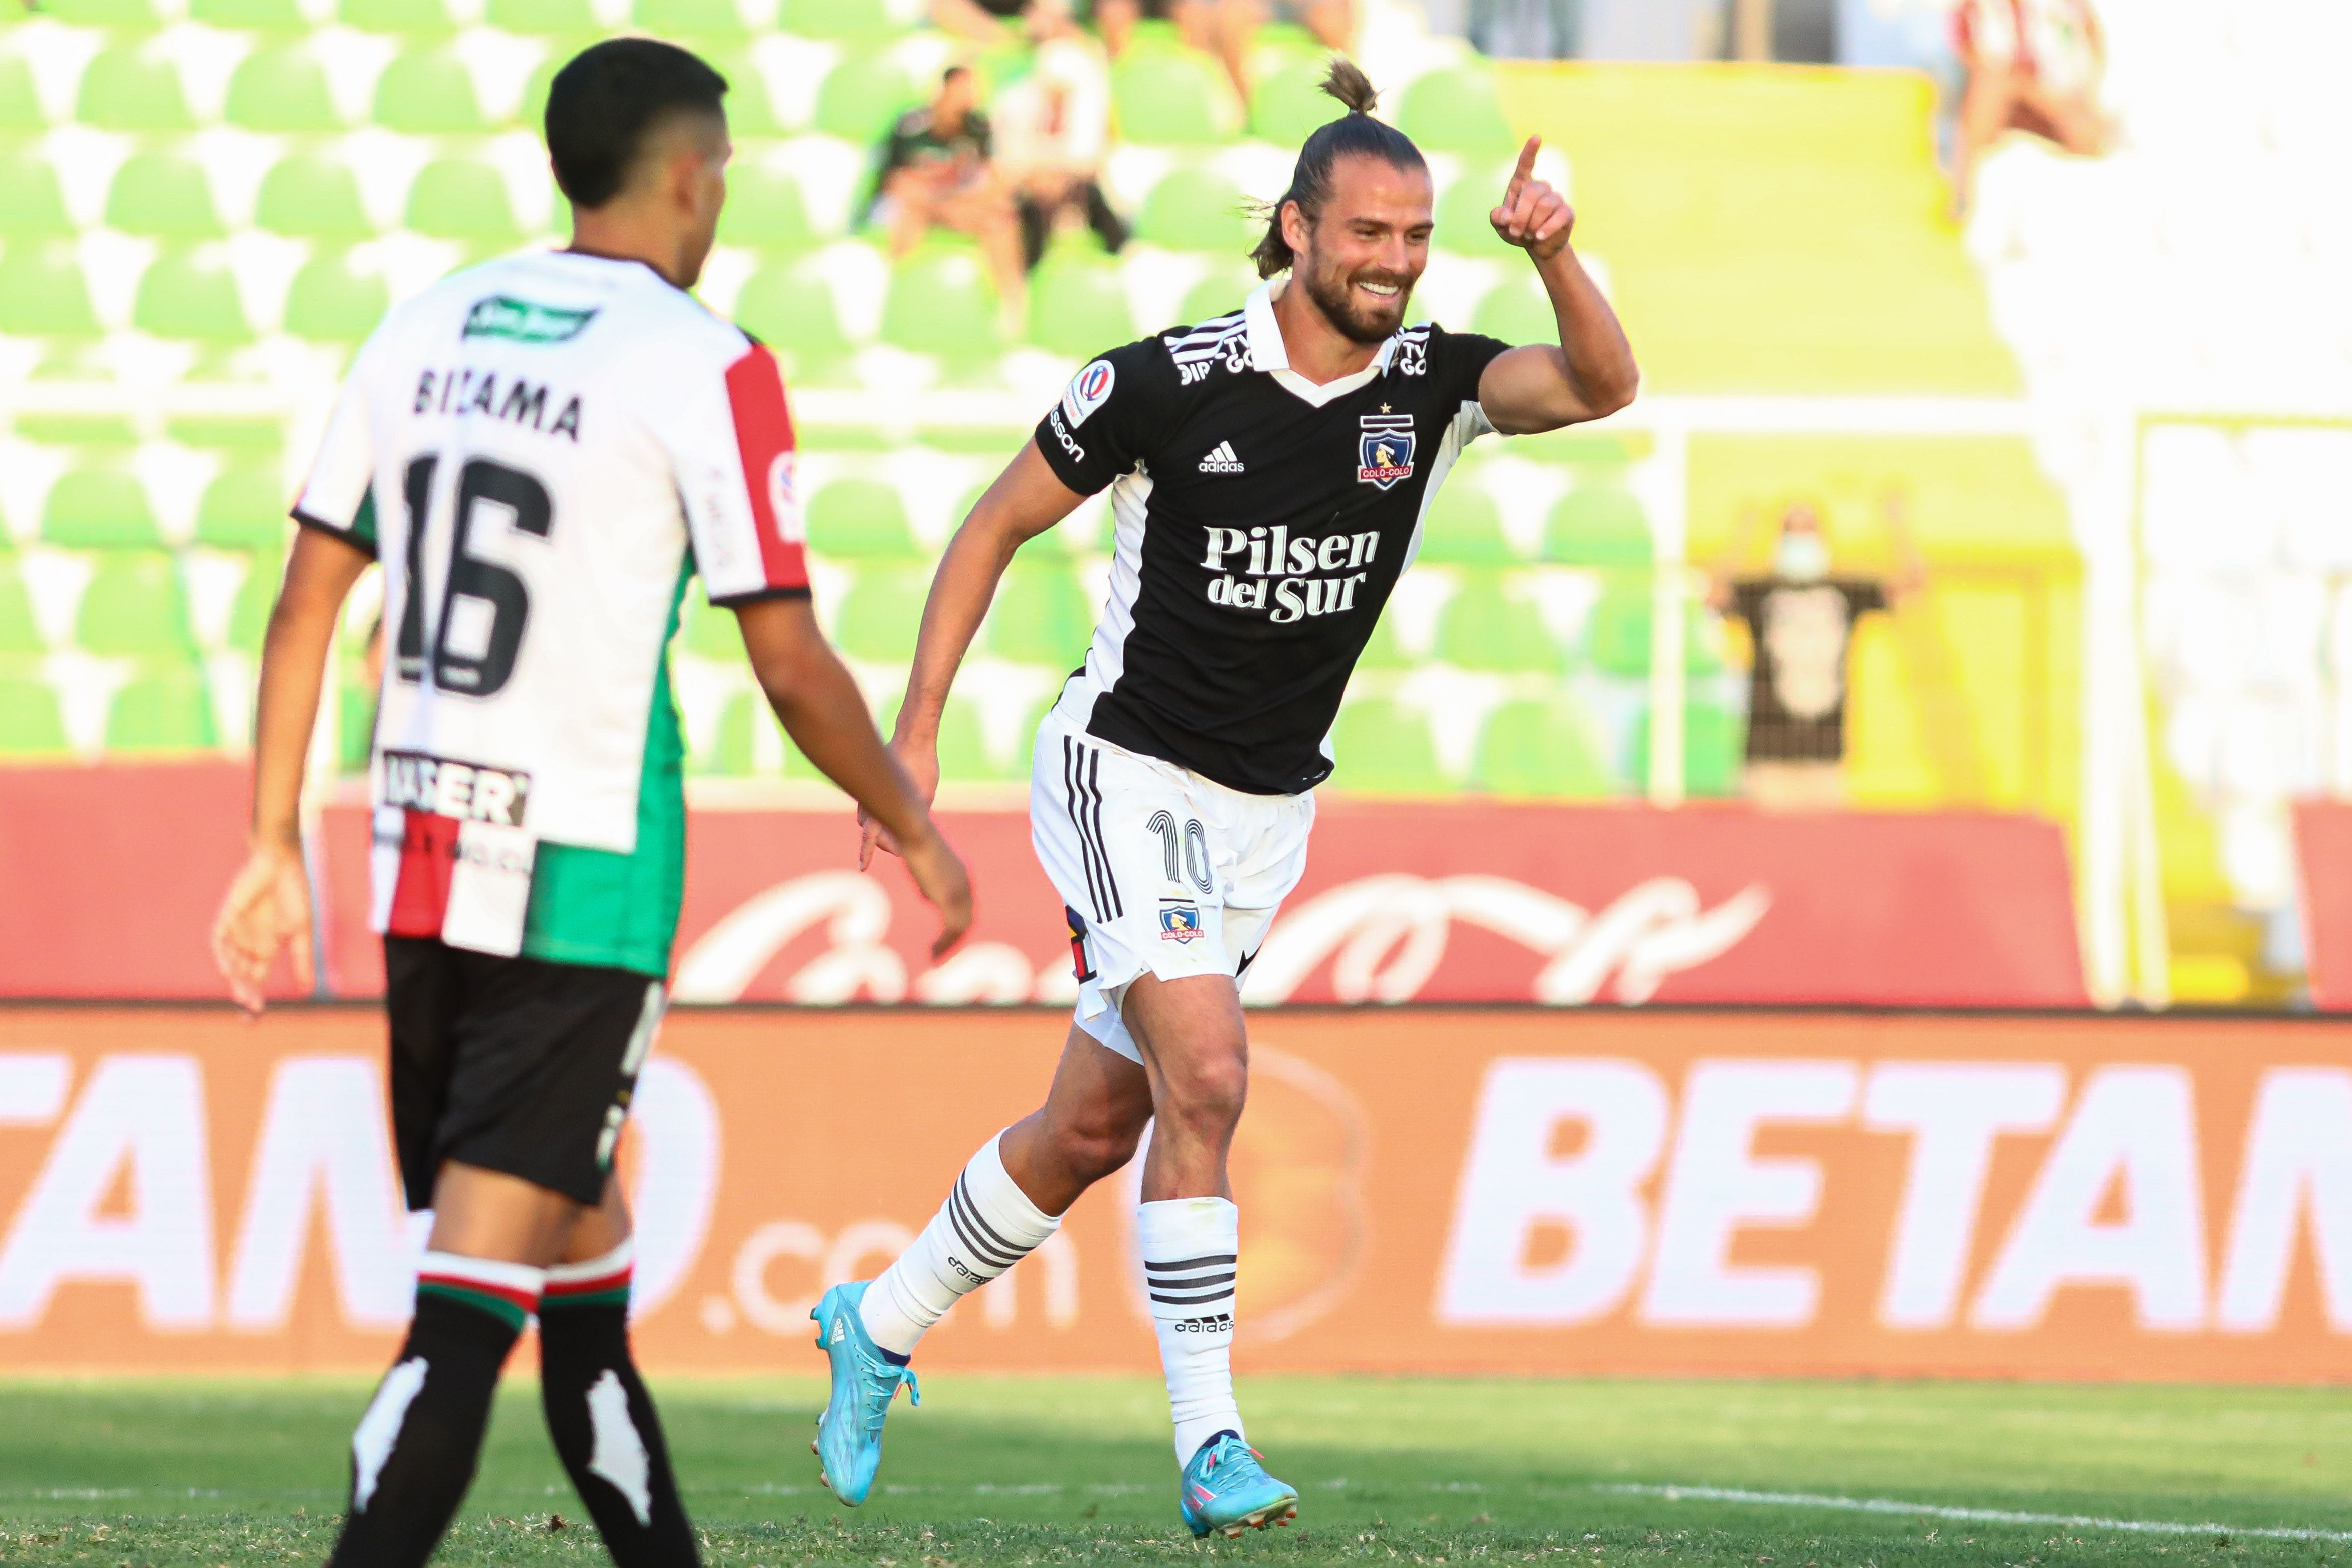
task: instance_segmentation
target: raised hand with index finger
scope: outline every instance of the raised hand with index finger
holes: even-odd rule
[[[1564,197],[1548,183],[1533,178],[1532,171],[1541,138],[1530,136],[1522,148],[1501,204],[1490,212],[1490,221],[1497,233],[1507,243],[1526,249],[1538,263],[1551,258],[1566,248],[1574,220],[1573,211]]]

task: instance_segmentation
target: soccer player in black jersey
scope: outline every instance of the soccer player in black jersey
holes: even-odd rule
[[[1228,1370],[1239,1244],[1225,1162],[1246,1089],[1246,1040],[1237,982],[1303,868],[1316,787],[1333,769],[1325,743],[1353,667],[1417,541],[1429,500],[1465,445],[1483,433],[1531,434],[1606,415],[1633,398],[1637,370],[1614,316],[1571,249],[1569,204],[1530,172],[1538,143],[1528,141],[1490,222],[1530,258],[1556,311],[1559,344],[1519,347],[1405,320],[1433,231],[1431,174],[1410,140],[1370,116],[1372,87],[1354,66],[1337,60],[1324,88],[1349,110],[1309,137],[1254,257],[1265,284],[1236,314],[1109,350],[1085,367],[948,546],[933,584],[892,746],[919,787],[937,786],[936,727],[957,670],[1014,549],[1108,486],[1116,525],[1110,597],[1086,660],[1040,727],[1030,804],[1035,849],[1066,904],[1081,989],[1077,1015],[1045,1104],[975,1155],[921,1237],[876,1281],[836,1286],[815,1312],[835,1377],[817,1446],[827,1480],[845,1502],[862,1501],[875,1479],[882,1421],[919,1338],[955,1301],[1045,1240],[1080,1192],[1126,1165],[1153,1121],[1135,1227],[1171,1399],[1182,1518],[1200,1536],[1287,1521],[1297,1492],[1268,1476],[1244,1440]],[[869,823],[864,849],[892,845]]]

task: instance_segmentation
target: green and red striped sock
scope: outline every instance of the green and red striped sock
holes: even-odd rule
[[[458,1301],[492,1315],[519,1333],[530,1316],[539,1310],[547,1271],[523,1264],[429,1250],[421,1258],[416,1290],[420,1298],[430,1296]]]
[[[596,1258],[581,1262],[557,1264],[547,1270],[541,1310],[591,1306],[620,1306],[625,1308],[631,1289],[634,1265],[634,1239],[625,1239],[616,1248]]]

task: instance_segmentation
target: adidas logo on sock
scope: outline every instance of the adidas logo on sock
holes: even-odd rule
[[[1230,1313],[1220,1312],[1175,1321],[1171,1326],[1175,1333],[1206,1334],[1231,1330],[1233,1321]]]
[[[1205,474],[1240,474],[1244,472],[1244,466],[1227,441],[1220,444],[1202,458],[1199,464],[1199,471]]]

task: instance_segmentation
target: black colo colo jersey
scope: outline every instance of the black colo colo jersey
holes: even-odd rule
[[[1423,324],[1394,334],[1363,371],[1318,386],[1289,369],[1268,286],[1256,290],[1240,313],[1117,349],[1084,367],[1034,434],[1037,446],[1063,483],[1082,495],[1110,487],[1116,536],[1109,599],[1083,666],[1066,685],[1058,710],[1084,733],[1249,793],[1277,795],[1307,791],[1333,771],[1326,741],[1350,675],[1396,580],[1415,552],[1429,500],[1466,443],[1493,429],[1476,402],[1480,374],[1507,344]]]

